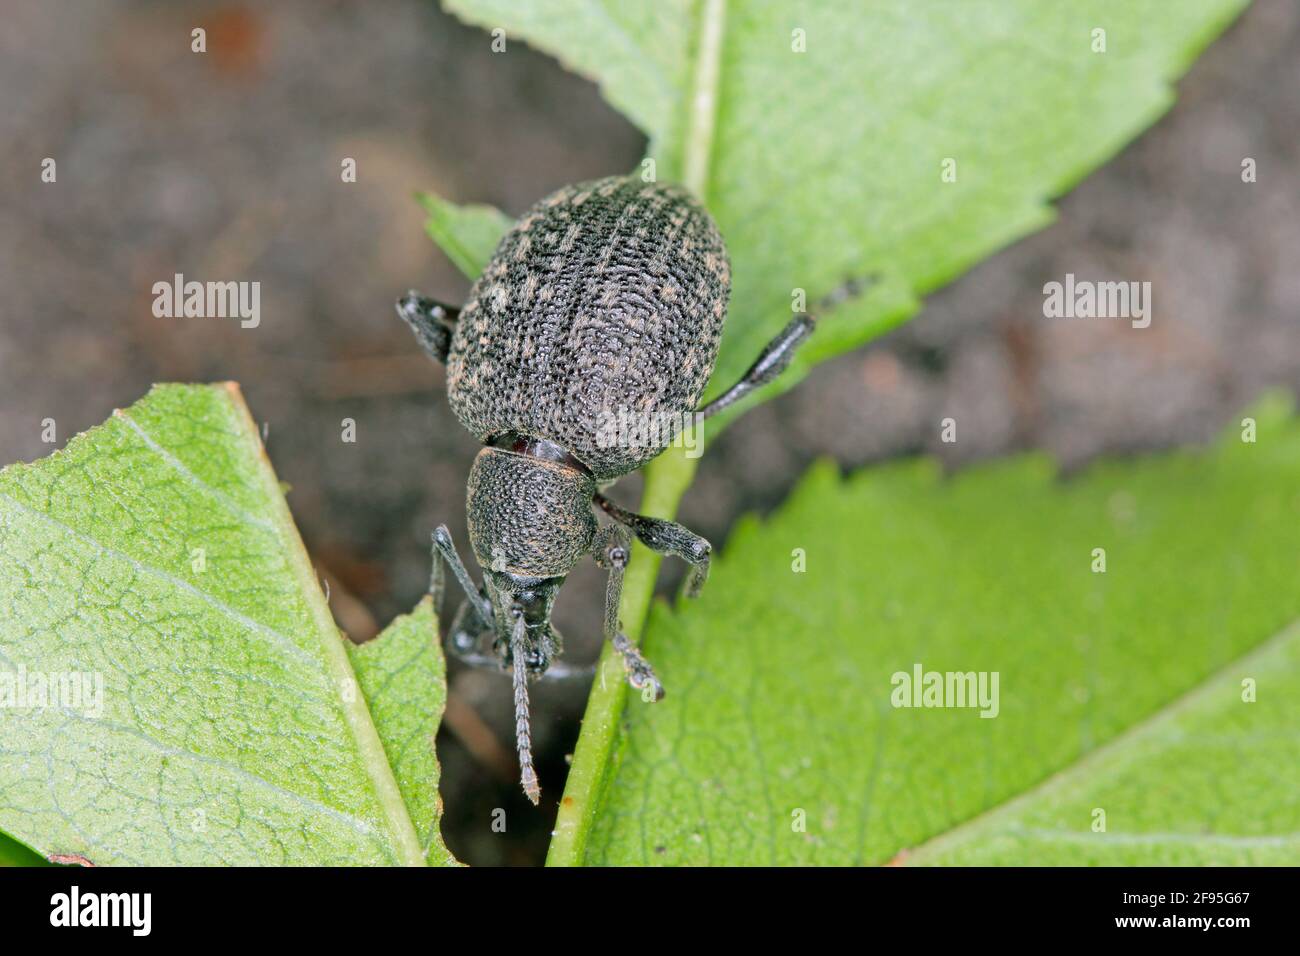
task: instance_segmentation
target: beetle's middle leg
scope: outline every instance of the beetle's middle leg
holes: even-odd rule
[[[398,314],[411,328],[420,344],[431,358],[445,364],[450,349],[453,331],[460,314],[460,310],[426,297],[413,290],[398,300],[396,306]]]
[[[685,589],[687,597],[696,598],[708,577],[712,547],[708,540],[677,523],[663,519],[648,517],[624,510],[602,495],[597,494],[594,499],[595,503],[616,521],[630,529],[644,545],[661,554],[677,557],[690,563],[691,569]]]
[[[815,328],[815,319],[809,314],[799,314],[794,317],[777,336],[768,343],[741,380],[717,398],[698,409],[696,413],[707,419],[744,398],[759,388],[771,382],[787,368],[796,351],[811,335]]]
[[[621,631],[618,618],[625,571],[630,555],[628,532],[622,526],[610,525],[599,531],[591,552],[599,565],[609,570],[606,595],[604,622],[604,637],[610,641],[623,658],[629,684],[636,689],[651,692],[654,702],[663,698],[664,690],[649,662],[645,660],[637,646]]]

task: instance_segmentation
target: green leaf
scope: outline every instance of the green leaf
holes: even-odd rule
[[[916,313],[922,297],[994,252],[1053,220],[1049,200],[1062,194],[1160,116],[1174,102],[1170,84],[1249,0],[1084,0],[1067,4],[1025,0],[802,0],[703,0],[632,4],[606,0],[445,0],[449,10],[468,22],[522,39],[599,84],[606,98],[649,136],[657,177],[684,182],[707,201],[729,246],[734,284],[722,348],[708,393],[717,394],[740,377],[764,345],[790,318],[793,289],[803,289],[810,309],[851,278],[867,282],[869,290],[826,314],[795,368],[776,388],[788,388],[811,365],[876,337]],[[487,256],[465,257],[457,244],[490,254],[481,216],[474,216],[472,243],[449,222],[434,237],[472,279]],[[945,159],[956,160],[956,182],[940,179]],[[1095,28],[1106,30],[1106,53],[1093,52]],[[794,52],[795,30],[802,30],[807,52]]]
[[[0,829],[49,858],[108,864],[421,863],[448,859],[437,835],[433,756],[416,752],[436,724],[442,705],[441,668],[430,610],[423,608],[356,655],[356,675],[238,389],[228,386],[163,386],[45,460],[0,471],[0,704],[0,784]],[[410,682],[417,673],[431,681],[422,700]],[[373,717],[356,682],[376,696]],[[427,636],[423,650],[413,643],[422,628]],[[41,698],[40,684],[59,689]]]
[[[1292,626],[1255,652],[1222,668],[1218,675],[1155,716],[1024,795],[933,840],[899,860],[910,865],[992,865],[1030,861],[1038,865],[1149,865],[1294,866],[1300,858],[1300,810],[1296,803],[1294,769],[1300,765],[1300,743],[1292,730],[1300,724],[1300,626]],[[1254,681],[1263,703],[1243,703],[1243,681]],[[1106,831],[1092,829],[1098,807],[1107,810]]]
[[[443,809],[438,790],[439,771],[434,742],[446,701],[445,665],[440,646],[437,620],[431,600],[426,597],[412,613],[395,619],[380,636],[361,645],[348,645],[352,665],[401,792],[429,863],[448,866],[457,863],[442,843],[439,827]]]
[[[9,837],[0,833],[0,867],[35,866],[49,865],[45,859],[38,854]]]
[[[428,214],[426,231],[452,261],[455,266],[471,279],[476,277],[487,262],[501,237],[511,225],[511,220],[495,208],[485,205],[455,205],[430,194],[420,194],[418,198]]]
[[[817,466],[774,517],[738,526],[699,601],[654,608],[644,643],[669,693],[655,706],[630,701],[584,859],[590,863],[872,864],[932,841],[904,859],[922,863],[1300,863],[1300,739],[1300,626],[1300,546],[1300,421],[1274,401],[1257,409],[1258,443],[1230,432],[1214,450],[1099,464],[1080,476],[1061,481],[1042,457],[1021,457],[943,478],[928,460],[878,467],[843,480],[832,466]],[[895,675],[926,671],[999,674],[996,716],[985,720],[977,708],[894,707]],[[1244,678],[1256,680],[1257,702],[1244,702]],[[1095,809],[1105,810],[1105,833],[1093,833]],[[1105,573],[1094,572],[1097,547],[1105,549]]]
[[[648,134],[657,177],[683,182],[708,203],[730,248],[734,286],[725,333],[709,396],[730,386],[789,317],[796,289],[820,318],[818,330],[787,373],[754,402],[789,387],[812,365],[868,341],[913,316],[925,295],[995,251],[1052,221],[1050,202],[1111,156],[1171,106],[1171,83],[1246,6],[1249,0],[1082,0],[1069,4],[1024,0],[874,0],[805,0],[801,2],[698,0],[629,4],[597,0],[544,0],[524,5],[502,0],[444,0],[461,19],[526,41],[599,84],[608,100]],[[610,760],[625,695],[614,654],[605,650],[557,821],[549,862],[578,862]],[[697,463],[671,450],[647,467],[642,513],[671,519]],[[628,636],[639,638],[660,559],[636,544],[619,614]],[[474,279],[487,258],[481,255],[460,265]],[[940,178],[948,159],[956,161],[956,182]],[[1106,31],[1106,52],[1094,52],[1097,28]],[[855,296],[836,295],[854,284],[864,288]],[[794,51],[801,30],[806,52]]]

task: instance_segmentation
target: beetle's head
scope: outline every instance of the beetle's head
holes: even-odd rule
[[[486,586],[495,614],[494,628],[499,654],[508,649],[510,639],[517,621],[521,616],[526,626],[527,665],[531,672],[540,673],[546,670],[552,660],[560,651],[558,637],[550,622],[554,602],[564,577],[538,578],[520,576],[504,572],[485,570],[484,577]]]
[[[551,612],[557,592],[564,581],[564,577],[534,578],[486,569],[485,579],[492,601],[508,628],[513,626],[514,619],[522,615],[529,629],[535,629],[549,623]]]
[[[522,616],[526,625],[529,644],[543,651],[553,645],[546,661],[559,652],[559,641],[550,624],[551,609],[564,578],[528,578],[485,569],[484,576],[485,590],[493,610],[493,620],[485,621],[471,602],[462,602],[450,625],[449,640],[456,650],[465,655],[485,653],[489,647],[494,647],[502,655],[509,644],[517,617]],[[545,669],[540,655],[530,655],[529,666],[538,671]]]

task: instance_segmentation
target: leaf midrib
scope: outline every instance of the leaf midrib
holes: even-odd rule
[[[685,137],[682,175],[684,183],[702,202],[706,202],[713,141],[716,128],[720,79],[720,60],[725,26],[726,0],[704,0],[700,15],[698,50],[687,106],[688,124]]]
[[[613,747],[627,695],[619,656],[608,644],[602,650],[565,790],[557,815],[546,866],[574,866],[582,863],[600,795],[608,778]],[[704,0],[701,10],[695,70],[686,102],[688,118],[683,158],[683,183],[704,203],[717,116],[721,53],[725,32],[726,0]],[[647,465],[640,513],[667,519],[674,519],[680,498],[692,481],[697,461],[672,448]],[[631,639],[639,642],[649,610],[661,557],[635,541],[620,607],[620,623]]]
[[[226,388],[241,419],[243,439],[251,445],[261,491],[272,508],[272,520],[286,547],[288,561],[315,624],[314,630],[321,643],[328,677],[332,679],[347,724],[356,743],[361,763],[371,782],[399,861],[407,866],[426,866],[426,861],[420,840],[403,798],[343,643],[346,638],[338,630],[319,586],[318,580],[271,465],[259,438],[256,426],[236,384],[228,383]],[[343,687],[353,687],[354,694],[343,694]]]
[[[1012,816],[1025,805],[1073,786],[1116,753],[1150,736],[1156,736],[1168,725],[1214,696],[1232,687],[1238,674],[1255,670],[1285,649],[1291,641],[1300,640],[1300,619],[1244,654],[1234,658],[1206,676],[1201,682],[1101,745],[1085,753],[1072,763],[1059,769],[1032,787],[988,808],[913,848],[900,850],[894,860],[911,866],[925,862],[919,857],[939,855],[949,846],[986,827],[992,832],[1034,832],[1012,829],[997,831],[992,829],[999,819]],[[1150,837],[1156,834],[1108,834],[1087,834],[1105,840],[1120,837]],[[1300,838],[1300,834],[1283,834],[1272,837],[1285,839]],[[1171,838],[1177,834],[1163,834]]]
[[[275,646],[303,662],[315,663],[308,653],[296,644],[289,635],[251,617],[186,581],[160,568],[142,562],[126,553],[116,549],[48,514],[22,502],[5,492],[0,491],[0,502],[10,505],[14,513],[21,513],[45,523],[84,545],[92,547],[99,553],[128,563],[134,570],[164,582],[169,586],[185,592],[252,631],[263,634],[275,640]]]
[[[363,694],[344,695],[343,687],[359,687],[344,646],[344,638],[335,625],[277,479],[259,439],[257,429],[235,383],[210,387],[224,390],[226,402],[238,420],[234,436],[245,443],[255,464],[257,490],[271,512],[268,520],[251,513],[226,494],[202,479],[123,411],[115,415],[147,449],[204,494],[216,500],[240,522],[254,525],[274,535],[284,550],[299,591],[312,617],[314,637],[321,642],[322,656],[313,656],[288,634],[252,618],[163,569],[142,562],[51,515],[0,490],[0,501],[10,513],[25,515],[102,553],[130,563],[136,570],[187,592],[250,630],[272,639],[276,648],[325,671],[321,678],[330,682],[354,742],[360,765],[372,788],[386,834],[385,847],[400,862],[410,865],[426,865],[425,856]],[[128,734],[164,752],[184,756],[220,767],[346,824],[359,832],[382,835],[373,821],[287,789],[228,761],[163,743],[137,728],[100,722],[99,726],[116,733]]]

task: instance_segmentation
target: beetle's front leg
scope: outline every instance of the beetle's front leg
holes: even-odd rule
[[[472,607],[477,612],[485,629],[491,626],[494,619],[491,603],[473,583],[458,553],[448,528],[441,524],[433,533],[433,556],[429,589],[434,604],[435,612],[440,612],[444,587],[444,575],[439,559],[444,560],[451,569]]]
[[[411,328],[420,344],[431,358],[445,364],[450,348],[454,326],[461,311],[426,297],[413,290],[396,302],[397,313]]]
[[[620,630],[618,617],[625,572],[630,555],[628,532],[618,525],[609,525],[599,531],[592,550],[594,558],[600,566],[609,570],[607,585],[604,620],[604,638],[610,641],[623,658],[629,684],[635,689],[643,691],[649,690],[652,696],[647,698],[658,702],[664,695],[664,689],[651,666],[634,643]]]
[[[686,595],[691,598],[697,597],[707,578],[710,566],[712,546],[708,540],[677,523],[663,519],[647,517],[621,508],[602,495],[597,494],[594,500],[597,505],[619,523],[628,527],[644,545],[661,554],[677,557],[691,564],[691,570],[686,583]]]

